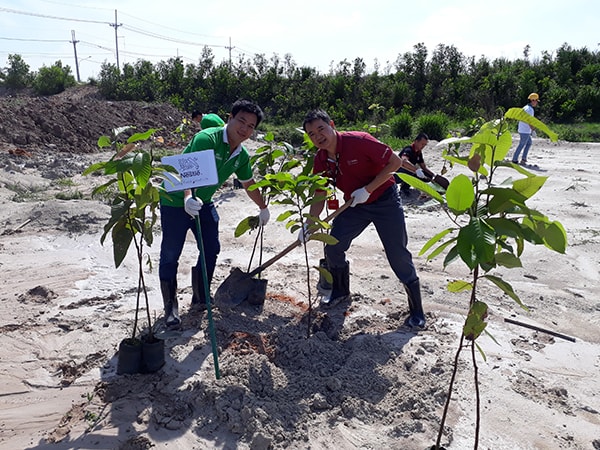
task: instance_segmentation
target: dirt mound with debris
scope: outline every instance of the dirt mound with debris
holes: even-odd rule
[[[107,101],[101,98],[97,88],[92,86],[77,86],[53,96],[34,96],[27,92],[4,92],[0,97],[0,145],[26,152],[37,151],[55,151],[67,153],[88,153],[98,151],[97,140],[101,135],[109,135],[114,127],[133,126],[140,132],[153,128],[158,128],[173,139],[177,140],[177,136],[172,133],[187,114],[171,105],[162,103],[148,103],[133,101]]]

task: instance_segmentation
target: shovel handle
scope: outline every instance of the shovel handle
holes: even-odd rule
[[[267,268],[297,247],[301,245],[301,243],[298,239],[289,245],[282,251],[247,274],[250,278]],[[348,208],[352,203],[354,199],[350,199],[350,200],[346,202],[338,209],[322,220],[325,222],[330,222],[336,217]]]

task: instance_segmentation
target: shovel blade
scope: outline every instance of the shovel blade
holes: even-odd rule
[[[266,290],[266,280],[261,280],[253,278],[250,274],[244,272],[238,268],[233,268],[228,276],[217,289],[214,297],[216,306],[220,308],[232,308],[240,304],[247,299],[253,305],[263,304]]]

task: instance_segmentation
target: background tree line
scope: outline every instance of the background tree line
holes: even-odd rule
[[[91,80],[106,99],[169,102],[185,111],[217,112],[224,116],[232,102],[241,97],[249,98],[259,103],[267,115],[267,123],[273,126],[299,125],[305,112],[316,107],[326,108],[338,126],[369,126],[377,133],[383,123],[397,138],[409,138],[414,130],[413,122],[423,117],[443,128],[443,123],[466,123],[477,117],[488,119],[498,116],[498,110],[525,105],[529,92],[539,92],[541,100],[536,116],[549,123],[566,124],[586,122],[600,122],[600,53],[583,48],[575,49],[565,43],[554,52],[543,52],[541,57],[530,60],[528,47],[524,48],[523,57],[515,60],[466,57],[452,45],[440,44],[430,53],[423,43],[414,46],[412,51],[399,55],[394,63],[383,69],[377,66],[368,74],[362,57],[351,61],[343,60],[323,74],[310,67],[296,65],[291,55],[267,57],[263,54],[217,63],[209,47],[204,48],[197,64],[185,64],[179,57],[153,64],[144,60],[124,64],[122,68],[107,62],[103,64],[97,80]],[[34,75],[19,55],[9,55],[9,66],[0,71],[0,84],[13,88],[33,87],[40,95],[55,94],[76,83],[69,68],[58,61],[50,68],[44,67]],[[439,139],[446,136],[437,136],[434,128],[432,138]]]

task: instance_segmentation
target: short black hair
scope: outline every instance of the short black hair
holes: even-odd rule
[[[202,114],[201,112],[197,110],[193,110],[191,115],[192,119],[192,120],[199,116],[203,115]]]
[[[231,114],[234,118],[241,110],[248,113],[255,114],[257,118],[256,128],[264,118],[264,114],[261,108],[255,103],[249,100],[243,99],[239,99],[232,105]]]
[[[321,109],[316,109],[308,112],[305,116],[302,127],[306,132],[306,125],[316,120],[324,120],[328,125],[331,121],[331,119],[327,112]]]
[[[420,140],[425,139],[429,141],[430,140],[428,135],[426,134],[427,133],[421,132],[416,136],[415,141],[419,141]]]

